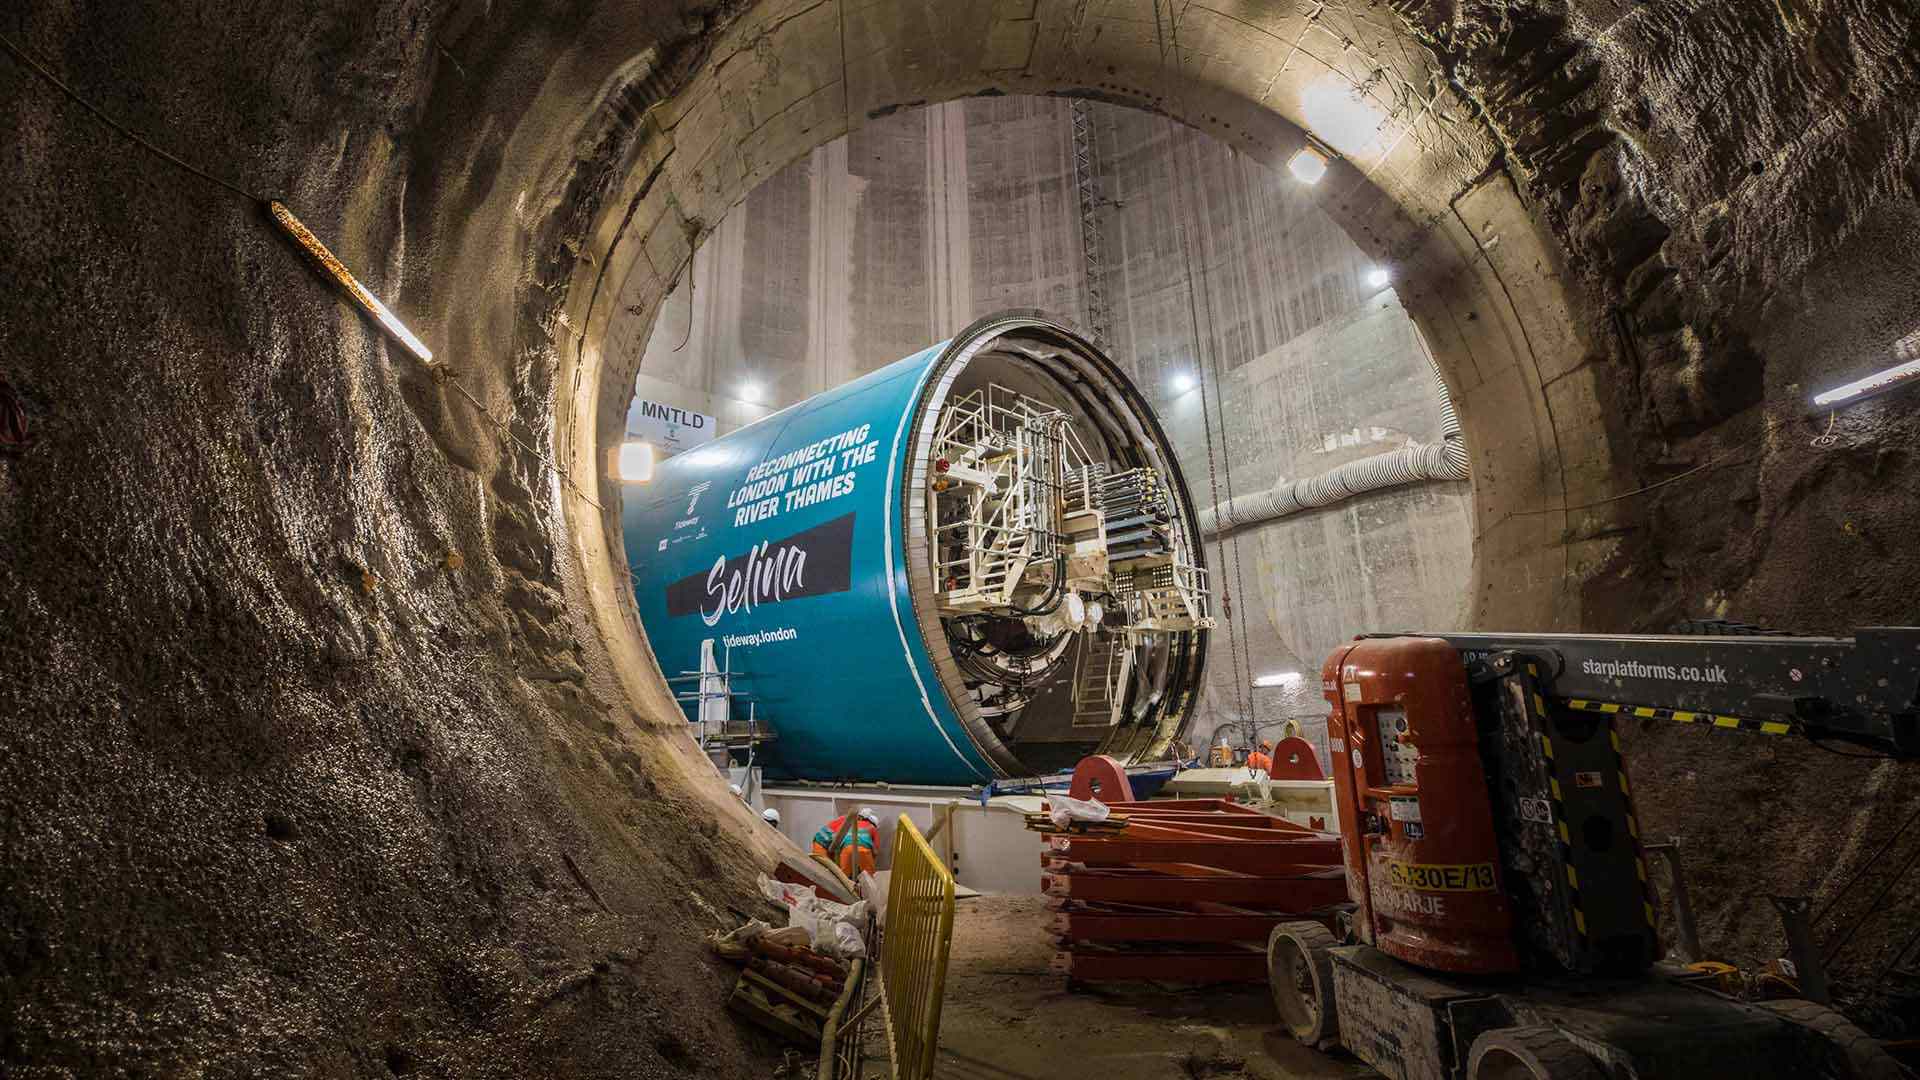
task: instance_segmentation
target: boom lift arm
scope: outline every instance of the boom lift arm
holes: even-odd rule
[[[1774,636],[1509,634],[1440,633],[1364,635],[1379,638],[1414,636],[1441,638],[1460,651],[1472,673],[1503,653],[1520,653],[1536,660],[1541,692],[1579,710],[1653,718],[1851,743],[1902,759],[1920,758],[1920,627],[1861,628],[1848,638]]]
[[[1920,759],[1920,627],[1863,628],[1847,639],[1730,634],[1639,636],[1474,633],[1378,634],[1340,645],[1322,667],[1332,776],[1349,900],[1334,936],[1320,920],[1281,924],[1269,938],[1269,982],[1286,1027],[1309,1046],[1338,1043],[1388,1076],[1436,1080],[1734,1076],[1879,1078],[1904,1072],[1862,1034],[1810,1001],[1751,1005],[1713,992],[1691,974],[1658,962],[1657,911],[1616,717],[1645,717],[1854,744],[1891,757]]]

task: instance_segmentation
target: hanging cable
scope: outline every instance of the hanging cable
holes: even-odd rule
[[[1216,553],[1220,569],[1221,613],[1226,617],[1235,707],[1242,718],[1252,718],[1251,667],[1250,644],[1243,659],[1241,638],[1245,635],[1244,616],[1236,623],[1232,600],[1233,589],[1226,566],[1225,536],[1215,535]],[[1186,277],[1190,323],[1196,366],[1200,365],[1204,345],[1199,326],[1194,264],[1188,233],[1187,216],[1181,196],[1182,185],[1177,175],[1171,185]],[[1221,493],[1214,446],[1212,408],[1207,391],[1206,371],[1203,367],[1197,378],[1207,451],[1210,491],[1214,506],[1221,505]],[[1169,11],[1166,32],[1171,34],[1174,55],[1176,96],[1178,109],[1184,113],[1184,58],[1179,51],[1177,17]],[[1166,64],[1168,43],[1161,24],[1161,0],[1154,0],[1155,32],[1163,71]],[[1168,118],[1169,156],[1174,156],[1179,132],[1172,120]],[[1236,537],[1236,573],[1240,570]],[[1204,545],[1204,536],[1195,538],[1196,545]]]
[[[1181,197],[1181,184],[1176,176],[1170,186],[1174,199],[1174,210],[1185,273],[1193,354],[1199,371],[1196,384],[1199,393],[1211,496],[1216,506],[1222,500],[1213,427],[1213,408],[1209,393],[1206,369],[1199,364],[1202,346],[1186,207]],[[1226,618],[1234,709],[1243,717],[1249,716],[1247,699],[1251,680],[1245,676],[1247,668],[1242,659],[1240,633],[1234,618],[1231,581],[1226,568],[1226,543],[1224,537],[1215,536],[1222,614]],[[1178,136],[1177,128],[1168,120],[1168,134],[1170,145]],[[1196,545],[1204,545],[1204,537],[1195,537]]]
[[[20,62],[108,127],[150,153],[193,175],[220,187],[241,198],[264,206],[268,200],[243,188],[235,183],[196,166],[160,147],[106,113],[76,91],[9,38],[0,34],[0,44]]]
[[[682,350],[690,340],[693,326],[695,310],[694,290],[696,263],[693,255],[689,255],[687,265],[687,324],[686,331],[681,341],[672,351],[676,353]]]
[[[1809,925],[1818,925],[1834,908],[1859,882],[1869,870],[1883,860],[1905,834],[1916,822],[1920,822],[1920,808],[1908,816],[1881,847],[1871,856],[1863,862],[1809,920]]]
[[[23,452],[31,445],[32,439],[24,406],[15,390],[4,374],[0,374],[0,452],[15,453]]]
[[[1909,855],[1868,903],[1862,914],[1852,925],[1825,948],[1822,959],[1823,965],[1830,966],[1863,927],[1876,915],[1885,910],[1882,905],[1887,897],[1920,859],[1920,846],[1916,846],[1915,850]]]
[[[1188,275],[1197,280],[1202,302],[1208,313],[1208,335],[1203,346],[1216,391],[1212,398],[1220,434],[1222,467],[1227,499],[1230,504],[1235,497],[1230,431],[1224,411],[1225,395],[1219,392],[1223,384],[1218,351],[1213,334],[1213,312],[1210,283],[1206,274],[1204,258],[1197,270],[1189,258]],[[1243,599],[1239,611],[1226,613],[1230,620],[1237,619],[1238,632],[1245,647],[1242,651],[1244,667],[1238,674],[1246,716],[1250,723],[1257,722],[1257,696],[1252,693],[1252,637],[1247,623],[1246,602],[1248,595],[1244,579],[1244,560],[1240,545],[1241,538],[1236,535],[1232,541],[1234,588]],[[1199,178],[1201,171],[1196,139],[1183,139],[1192,165],[1190,176]],[[1177,25],[1174,29],[1174,45],[1178,59]],[[1228,568],[1222,563],[1223,577]]]

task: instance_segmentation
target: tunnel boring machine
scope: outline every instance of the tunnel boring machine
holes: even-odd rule
[[[1093,752],[1137,762],[1159,754],[1184,731],[1200,690],[1212,618],[1196,512],[1168,441],[1143,395],[1105,354],[1067,327],[1031,312],[986,316],[956,336],[663,462],[648,485],[627,488],[622,525],[638,615],[662,671],[708,719],[720,702],[733,728],[753,719],[757,760],[770,778],[965,785],[1058,770]]]

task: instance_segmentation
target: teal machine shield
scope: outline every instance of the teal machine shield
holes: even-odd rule
[[[964,785],[1053,771],[1096,751],[1135,761],[1163,753],[1185,728],[1201,679],[1211,618],[1193,508],[1166,439],[1143,398],[1111,361],[1065,327],[1034,314],[1010,313],[984,318],[959,335],[662,463],[650,483],[625,489],[624,538],[639,616],[663,672],[688,691],[708,649],[714,666],[730,671],[724,708],[736,730],[749,716],[769,738],[756,753],[770,778]]]

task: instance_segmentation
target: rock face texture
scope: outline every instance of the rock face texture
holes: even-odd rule
[[[1908,539],[1920,517],[1920,412],[1895,395],[1829,413],[1810,409],[1813,394],[1912,357],[1920,324],[1920,19],[1911,3],[1781,1],[1777,4],[1438,3],[1411,17],[1438,57],[1502,136],[1508,168],[1561,241],[1586,294],[1584,316],[1604,350],[1603,403],[1643,485],[1673,479],[1619,516],[1570,519],[1570,527],[1620,530],[1619,553],[1586,583],[1588,629],[1665,631],[1684,618],[1722,616],[1808,634],[1919,620],[1920,549]],[[1629,735],[1642,812],[1655,832],[1684,834],[1712,949],[1742,957],[1779,955],[1782,941],[1766,892],[1834,899],[1815,934],[1829,944],[1863,923],[1837,956],[1845,991],[1872,1013],[1885,1003],[1867,999],[1920,917],[1911,903],[1875,906],[1871,897],[1897,873],[1915,838],[1894,836],[1920,792],[1920,770],[1650,723]]]
[[[243,199],[132,147],[8,58],[0,60],[8,180],[0,197],[0,263],[7,281],[0,367],[23,401],[33,444],[0,460],[0,1074],[14,1075],[765,1076],[770,1049],[718,1011],[733,975],[709,962],[701,935],[751,891],[759,826],[694,784],[690,756],[607,682],[603,658],[564,613],[569,563],[551,515],[553,473],[379,339]],[[109,3],[14,13],[3,30],[117,117],[217,173],[297,206],[378,293],[394,300],[409,262],[423,291],[437,286],[435,220],[462,215],[462,196],[495,180],[476,124],[427,133],[436,26],[450,16],[423,6],[295,5],[237,17],[217,4],[186,11]],[[488,350],[450,357],[502,417],[543,392],[508,309]],[[537,407],[514,422],[517,440],[542,443]],[[464,171],[438,154],[469,147],[482,163]],[[503,280],[532,277],[502,244]]]
[[[765,1075],[765,1049],[715,1011],[724,981],[700,947],[766,838],[696,771],[634,629],[612,617],[621,587],[605,561],[595,443],[619,422],[593,402],[634,375],[593,363],[596,297],[618,296],[628,271],[655,275],[649,309],[728,199],[878,109],[984,91],[1082,92],[1169,111],[1258,153],[1288,138],[1287,72],[1308,59],[1370,86],[1369,66],[1425,81],[1380,169],[1335,168],[1361,245],[1467,252],[1409,267],[1408,302],[1460,379],[1498,387],[1490,325],[1514,326],[1527,354],[1587,358],[1538,376],[1528,403],[1460,396],[1477,457],[1483,587],[1516,612],[1531,592],[1566,591],[1586,629],[1624,631],[1709,613],[1815,632],[1912,619],[1920,507],[1911,394],[1809,417],[1808,394],[1881,365],[1920,311],[1920,79],[1914,5],[1876,0],[1248,3],[1229,20],[1197,4],[1172,27],[1147,2],[1069,5],[642,2],[321,2],[260,7],[41,0],[8,13],[0,32],[111,116],[250,194],[283,199],[428,340],[456,377],[438,380],[361,319],[266,224],[257,205],[132,145],[9,55],[1,58],[0,371],[20,400],[33,443],[0,459],[0,1068],[22,1075]],[[1716,949],[1741,960],[1778,949],[1761,893],[1832,895],[1856,868],[1880,883],[1906,854],[1872,862],[1916,793],[1913,770],[1651,728],[1630,734],[1649,828],[1687,833]],[[1896,888],[1841,956],[1857,991],[1907,939],[1915,914]],[[1554,490],[1579,493],[1551,518],[1500,519],[1488,490]],[[1546,409],[1550,464],[1512,457],[1500,425]],[[1564,582],[1500,576],[1543,544],[1567,551]],[[1873,883],[1837,903],[1823,934],[1872,908]],[[1495,243],[1482,205],[1509,186],[1518,199]],[[1481,300],[1505,293],[1525,316],[1506,322]],[[1543,281],[1565,293],[1566,310],[1528,301]]]

